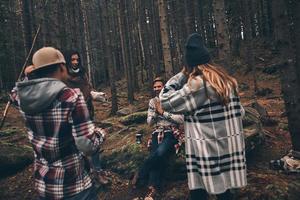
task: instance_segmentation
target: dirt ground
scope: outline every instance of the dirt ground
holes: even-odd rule
[[[291,148],[290,137],[289,137],[287,120],[284,114],[284,105],[280,90],[280,85],[278,75],[268,75],[258,72],[257,76],[258,84],[258,88],[271,88],[273,92],[263,97],[257,96],[257,101],[266,108],[271,118],[278,122],[271,126],[264,126],[266,133],[266,141],[262,146],[256,149],[247,157],[248,171],[248,186],[236,192],[237,199],[246,200],[293,200],[300,199],[300,174],[288,174],[278,171],[269,170],[269,161],[273,159],[278,159],[287,153]],[[33,165],[31,165],[14,175],[0,178],[0,199],[7,200],[30,200],[36,198],[36,193],[34,189],[33,170]],[[144,195],[144,190],[135,191],[130,188],[129,179],[109,169],[106,169],[110,174],[112,181],[111,185],[104,188],[102,187],[98,188],[99,194],[99,199],[108,200],[131,200]],[[174,199],[183,200],[188,199],[188,194],[187,181],[185,180],[167,181],[164,186],[160,199]],[[254,99],[253,92],[253,78],[252,74],[238,73],[234,75],[238,78],[239,84],[247,84],[250,89],[241,90],[243,104],[247,104]],[[5,126],[8,127],[18,127],[24,130],[24,123],[16,108],[11,108]],[[96,113],[96,122],[101,122],[109,117],[110,104],[95,103]],[[134,106],[141,110],[146,108],[150,96],[145,92],[140,92],[136,97],[137,101]],[[119,146],[123,144],[116,144],[112,137],[104,146],[105,153],[109,153],[113,150],[112,146]],[[120,107],[128,107],[126,100],[126,94],[120,92],[119,103]],[[134,142],[135,136],[129,136],[129,141]],[[28,143],[25,138],[17,143]],[[0,106],[1,111],[4,107],[4,102]],[[104,91],[109,94],[107,87]]]

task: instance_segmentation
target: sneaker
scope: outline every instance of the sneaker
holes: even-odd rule
[[[158,194],[157,190],[152,186],[150,186],[149,185],[147,194],[144,199],[145,200],[153,200],[157,199],[159,195]]]
[[[137,172],[136,171],[131,181],[131,184],[133,188],[136,188],[137,186],[138,181],[139,177],[139,173]]]

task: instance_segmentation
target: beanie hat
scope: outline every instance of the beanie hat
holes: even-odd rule
[[[207,49],[204,45],[201,37],[198,33],[194,33],[190,35],[189,36],[185,45],[186,50],[185,54],[185,58],[186,64],[190,67],[195,67],[195,66],[208,63],[210,61],[210,57],[209,53]]]
[[[52,47],[44,47],[35,52],[32,59],[33,67],[32,71],[46,67],[50,65],[63,63],[65,64],[66,62],[64,57],[62,53],[58,50]]]

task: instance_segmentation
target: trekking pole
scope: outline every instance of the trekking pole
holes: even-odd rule
[[[17,81],[21,81],[22,78],[28,61],[33,49],[36,42],[36,40],[41,28],[41,25],[39,25],[39,26],[34,37],[30,51],[29,51],[24,64],[20,73],[18,77]],[[5,120],[7,116],[9,108],[10,107],[12,102],[10,101],[12,100],[9,100],[6,105],[4,110],[2,119],[1,120],[0,126],[0,130],[3,128]]]

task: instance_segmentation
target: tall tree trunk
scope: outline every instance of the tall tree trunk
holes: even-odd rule
[[[89,38],[88,21],[86,11],[86,6],[84,1],[82,0],[80,0],[80,4],[82,11],[83,22],[84,32],[84,43],[85,51],[87,62],[88,76],[90,81],[92,82],[92,76],[91,71],[92,73],[91,66],[90,51],[89,42]]]
[[[58,14],[58,20],[60,28],[59,33],[60,45],[63,49],[67,48],[67,38],[65,26],[66,22],[65,17],[63,0],[59,0],[59,2],[57,4],[58,8],[57,6]]]
[[[167,20],[166,9],[164,0],[158,0],[159,16],[161,37],[163,50],[163,55],[165,71],[165,78],[169,78],[173,75],[172,66],[171,55],[169,37]]]
[[[127,2],[125,1],[121,1],[120,3],[121,10],[119,24],[119,28],[122,33],[121,35],[122,47],[123,60],[125,65],[125,69],[127,84],[127,95],[128,101],[131,105],[134,101],[134,85],[132,73],[131,67],[132,68],[131,56],[130,51],[131,51],[129,42],[130,38],[128,27],[128,22],[127,15],[128,11],[127,6]]]
[[[300,85],[300,11],[300,5],[299,1],[295,0],[293,0],[293,3],[291,4],[294,27],[294,32],[293,30],[294,36],[293,36],[296,52],[295,51],[296,58],[296,69],[298,81],[298,85]],[[299,142],[300,140],[300,139],[298,140]],[[299,136],[300,138],[300,133]],[[298,113],[300,113],[299,111]]]
[[[227,23],[227,18],[225,12],[225,5],[224,0],[213,0],[213,4],[215,20],[216,29],[217,33],[218,51],[218,55],[219,59],[225,63],[225,68],[226,66],[227,70],[230,65],[231,61],[230,43]]]
[[[31,47],[32,43],[32,33],[31,24],[30,9],[30,5],[28,0],[22,0],[22,6],[23,22],[24,26],[25,40],[26,54],[28,53]]]
[[[243,16],[243,22],[245,33],[246,49],[248,73],[250,71],[252,71],[253,78],[254,84],[254,93],[256,93],[258,88],[257,87],[256,71],[256,67],[254,62],[253,43],[252,27],[251,25],[252,7],[251,3],[253,0],[248,1],[244,2],[241,0],[242,4],[242,9],[245,14]]]
[[[187,32],[188,35],[194,32],[195,32],[195,24],[194,7],[193,2],[192,2],[189,0],[182,0],[184,4],[185,16],[185,20],[184,18],[185,24],[185,25]]]
[[[110,16],[113,11],[112,10],[111,0],[105,0],[105,6],[103,10],[103,14],[105,22],[106,22],[106,26],[103,27],[103,32],[105,32],[105,54],[108,67],[110,84],[111,90],[112,99],[112,103],[111,114],[115,115],[118,109],[117,93],[116,89],[115,80],[115,73],[113,64],[114,65],[115,64],[113,60],[115,56],[112,50],[112,42],[113,36],[111,24],[112,24],[112,17]]]
[[[299,71],[299,34],[294,31],[298,30],[299,32],[299,10],[295,9],[297,10],[293,12],[295,17],[294,20],[296,30],[292,31],[295,33],[296,45],[296,64],[287,64],[281,71],[281,76],[282,90],[288,121],[289,132],[290,132],[293,150],[300,151],[300,115],[299,117],[300,109],[300,86],[299,75],[297,78],[297,70]],[[275,39],[277,44],[281,44],[277,47],[279,47],[281,58],[285,60],[291,58],[290,52],[293,52],[290,30],[289,23],[286,1],[284,0],[278,0],[272,1],[272,5]],[[293,7],[299,8],[299,2]]]
[[[241,46],[241,39],[242,41],[241,34],[241,23],[242,25],[241,16],[241,7],[239,1],[238,3],[234,1],[227,1],[228,19],[230,39],[231,53],[232,57],[236,56],[240,56]]]

